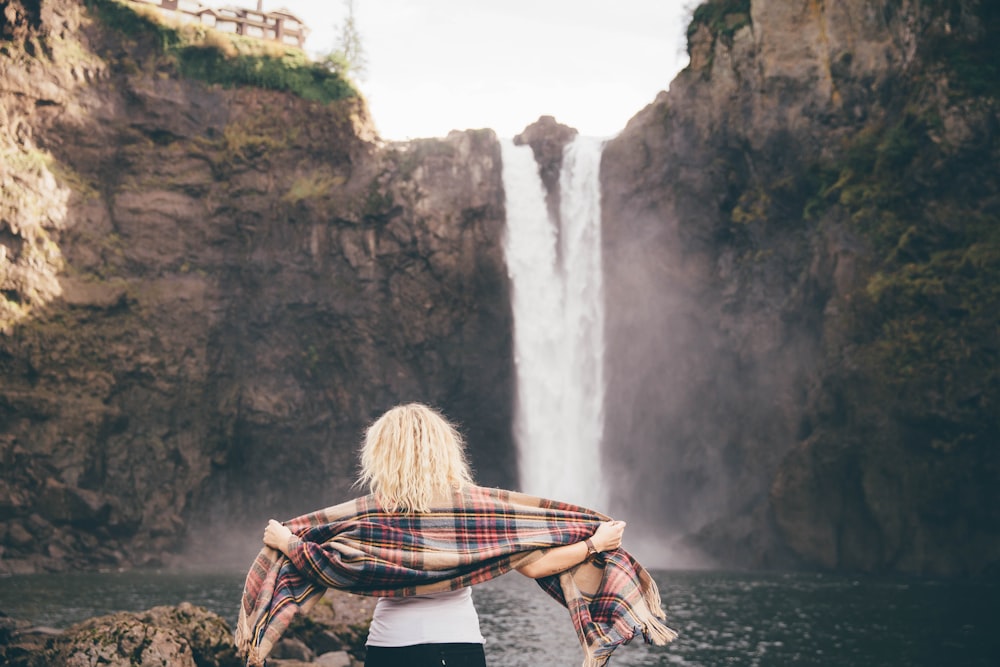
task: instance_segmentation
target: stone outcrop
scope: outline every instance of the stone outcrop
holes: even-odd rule
[[[243,664],[236,652],[228,624],[218,615],[186,602],[176,606],[163,606],[137,613],[123,612],[89,619],[62,632],[28,627],[19,627],[10,633],[0,650],[0,655],[10,667],[31,667],[56,664],[71,667],[84,667],[97,664],[113,667],[145,666],[198,667],[238,667]]]
[[[948,574],[985,572],[1000,564],[1000,523],[982,508],[998,506],[997,422],[992,414],[998,386],[981,364],[995,357],[995,303],[995,265],[970,258],[998,256],[988,220],[996,221],[998,108],[995,81],[995,48],[986,36],[997,28],[997,12],[989,3],[713,1],[697,9],[688,33],[691,64],[606,147],[602,168],[606,270],[609,403],[606,430],[619,507],[654,530],[679,536],[680,545],[702,549],[698,562],[760,567],[775,565]],[[946,298],[933,286],[945,284],[955,296]]]
[[[560,201],[560,178],[564,148],[578,136],[578,130],[557,122],[553,116],[541,116],[538,120],[528,126],[513,139],[515,145],[527,145],[531,147],[539,168],[539,174],[546,192],[546,203],[550,218],[557,222],[557,228],[561,228]]]
[[[158,606],[142,612],[121,612],[89,619],[64,630],[38,627],[0,615],[0,660],[11,667],[41,667],[51,665],[82,667],[93,665],[133,667],[241,667],[244,663],[234,647],[232,629],[222,617],[206,609],[185,602],[175,606]],[[298,617],[272,652],[267,664],[289,667],[302,664],[332,667],[352,667],[364,664],[364,644],[375,600],[330,590],[308,615]]]
[[[391,145],[379,141],[360,97],[325,103],[256,87],[211,85],[178,75],[176,60],[154,48],[157,41],[110,27],[80,1],[2,2],[0,124],[0,252],[0,461],[5,472],[0,487],[0,567],[4,572],[165,562],[186,544],[204,544],[205,556],[242,561],[255,551],[266,517],[287,517],[352,496],[358,446],[365,423],[396,402],[419,400],[437,405],[461,425],[478,478],[485,484],[513,485],[511,318],[502,250],[503,206],[499,145],[492,131],[456,133],[446,138]]]

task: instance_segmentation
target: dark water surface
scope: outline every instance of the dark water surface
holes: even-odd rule
[[[645,647],[637,641],[616,651],[612,666],[711,665],[907,666],[1000,666],[1000,585],[995,581],[955,581],[806,574],[655,571],[671,625],[681,637],[667,648]],[[139,611],[158,605],[187,601],[209,608],[233,623],[242,587],[243,573],[130,572],[110,574],[35,575],[0,578],[0,611],[41,625],[64,627],[89,617],[120,610]],[[524,577],[512,574],[474,589],[491,667],[523,667],[529,665],[578,665],[582,656],[566,612]]]

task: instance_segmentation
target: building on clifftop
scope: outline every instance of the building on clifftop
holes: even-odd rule
[[[132,2],[157,9],[164,16],[189,23],[198,23],[219,31],[258,39],[275,41],[302,49],[310,30],[303,21],[287,9],[282,8],[275,11],[263,11],[263,0],[258,0],[256,10],[228,5],[217,9],[206,7],[196,0],[131,0]]]

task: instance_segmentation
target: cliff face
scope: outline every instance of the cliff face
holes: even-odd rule
[[[1000,563],[997,358],[998,210],[998,118],[995,36],[999,12],[986,2],[712,1],[697,10],[689,32],[690,66],[606,148],[603,165],[609,397],[606,437],[620,507],[703,553],[702,561],[748,566],[787,565],[950,574],[983,572]]]
[[[5,472],[0,487],[0,562],[6,571],[154,561],[202,533],[211,533],[214,548],[246,519],[258,523],[341,500],[350,494],[363,425],[396,402],[416,400],[437,404],[462,426],[478,478],[485,484],[512,486],[510,310],[502,251],[503,204],[499,144],[491,131],[456,133],[444,139],[385,146],[376,139],[359,98],[326,104],[260,88],[224,88],[185,78],[151,44],[108,27],[78,1],[0,2],[2,41],[0,111],[1,186],[0,254],[0,458]]]
[[[195,543],[217,554],[229,543],[251,550],[266,516],[285,517],[349,495],[362,426],[393,403],[415,399],[438,404],[464,428],[480,482],[513,487],[511,319],[502,251],[503,202],[499,144],[489,130],[389,146],[378,141],[357,98],[325,103],[256,86],[224,88],[205,47],[167,53],[171,36],[136,23],[121,31],[106,20],[111,0],[0,0],[0,486],[0,572],[154,562]],[[696,10],[689,34],[691,65],[606,148],[602,165],[608,397],[605,441],[616,512],[625,513],[636,534],[674,536],[665,547],[696,551],[698,562],[953,574],[995,570],[1000,559],[998,313],[1000,309],[997,67],[1000,11],[990,2],[714,0]],[[534,148],[554,208],[559,151],[574,131],[544,118],[520,138]]]

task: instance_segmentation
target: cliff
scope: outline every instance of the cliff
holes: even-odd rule
[[[434,402],[461,423],[480,482],[513,487],[511,315],[501,241],[504,213],[499,144],[488,129],[399,144],[381,142],[350,83],[289,53],[259,52],[203,31],[165,27],[108,0],[0,0],[0,466],[0,572],[172,562],[201,549],[220,558],[253,550],[265,517],[295,514],[352,494],[356,446],[364,424],[394,402]],[[605,149],[602,167],[607,360],[606,455],[615,513],[628,517],[633,535],[659,536],[665,564],[795,567],[956,575],[995,572],[1000,558],[998,319],[1000,304],[998,46],[1000,10],[987,1],[713,0],[696,9],[688,32],[691,65]],[[575,131],[543,117],[519,138],[536,153],[552,210],[557,210],[559,155]]]
[[[509,487],[515,483],[511,434],[511,318],[501,243],[503,207],[499,144],[491,131],[455,133],[444,139],[385,145],[372,129],[363,100],[329,74],[291,69],[266,54],[253,61],[253,71],[273,72],[255,85],[220,85],[219,68],[240,66],[221,46],[134,14],[109,0],[1,1],[0,183],[4,189],[0,213],[0,463],[0,537],[3,571],[164,562],[185,544],[201,543],[217,558],[252,534],[251,549],[267,516],[285,517],[349,497],[362,429],[374,416],[399,401],[418,400],[437,404],[461,425],[480,481]]]
[[[696,10],[689,31],[690,66],[606,148],[603,165],[609,395],[606,435],[620,506],[679,537],[672,547],[701,551],[703,561],[745,566],[791,566],[944,574],[994,572],[1000,560],[997,339],[1000,274],[998,175],[997,33],[1000,16],[994,2],[780,2],[776,0],[714,0]],[[645,489],[639,502],[630,487]]]

